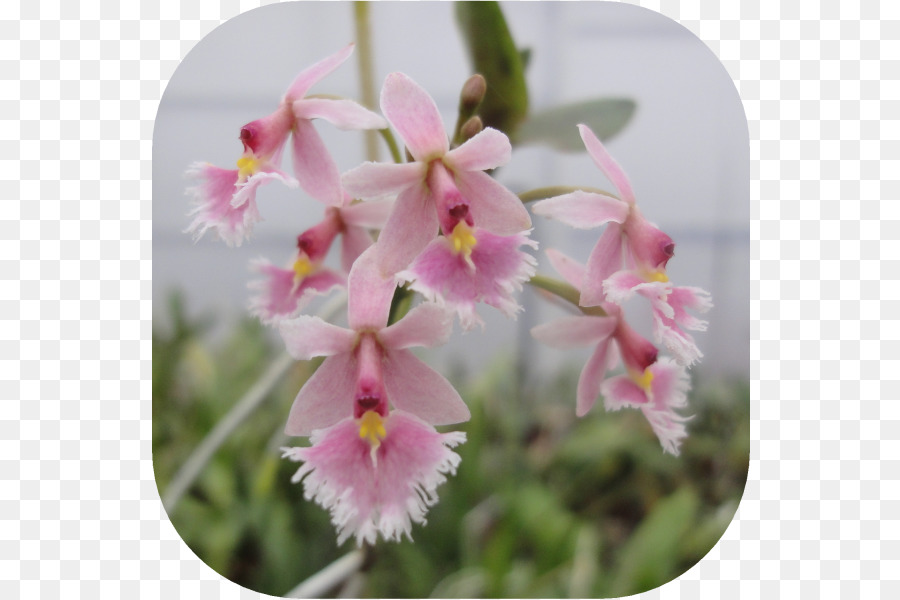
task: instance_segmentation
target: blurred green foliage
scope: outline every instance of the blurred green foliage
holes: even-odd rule
[[[359,592],[363,597],[605,597],[634,594],[658,586],[678,576],[702,558],[724,533],[739,503],[747,475],[749,455],[749,386],[747,382],[705,383],[691,397],[690,435],[677,458],[666,454],[638,411],[606,413],[596,408],[582,420],[573,416],[577,366],[553,380],[521,385],[509,375],[515,372],[509,356],[472,377],[449,376],[471,408],[473,420],[457,427],[469,437],[458,450],[463,459],[457,475],[439,488],[440,501],[429,513],[427,527],[414,526],[414,542],[379,543],[369,551]],[[326,510],[302,498],[302,485],[289,482],[298,465],[279,458],[279,446],[306,443],[281,433],[292,400],[316,364],[297,363],[268,399],[223,446],[169,517],[184,540],[200,558],[225,577],[251,589],[279,596],[355,547],[352,539],[339,548]],[[161,492],[200,441],[262,373],[280,349],[256,322],[245,321],[213,349],[201,341],[210,322],[187,322],[177,302],[173,305],[174,327],[153,334],[153,444],[156,475]]]

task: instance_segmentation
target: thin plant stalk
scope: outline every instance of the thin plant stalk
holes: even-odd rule
[[[357,0],[354,4],[354,19],[357,43],[357,56],[359,69],[361,101],[364,106],[369,109],[376,109],[376,97],[374,75],[370,20],[369,16],[370,12],[369,2]],[[376,131],[368,130],[364,132],[366,158],[370,161],[378,161],[380,157]]]
[[[263,402],[293,364],[294,360],[288,353],[284,351],[226,415],[201,442],[184,463],[172,479],[163,498],[163,505],[167,513],[171,514],[184,494],[189,490],[215,453],[221,446],[246,420]],[[319,316],[325,320],[329,320],[342,308],[346,301],[346,293],[336,297],[321,310]]]
[[[361,549],[356,549],[343,556],[325,567],[299,584],[285,596],[289,598],[317,598],[324,597],[324,594],[349,578],[361,568],[365,560],[365,551]]]

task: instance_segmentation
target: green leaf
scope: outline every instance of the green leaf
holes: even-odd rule
[[[455,4],[457,22],[461,29],[474,71],[484,76],[487,83],[487,92],[478,113],[486,127],[494,127],[510,135],[528,114],[528,95],[522,55],[516,47],[498,2],[474,2],[459,2]]]
[[[600,98],[561,106],[539,112],[528,117],[515,132],[512,138],[513,144],[542,144],[567,152],[583,152],[585,148],[576,126],[585,123],[602,141],[611,138],[624,128],[634,113],[636,106],[634,100],[622,98]]]
[[[681,573],[676,568],[681,555],[679,551],[683,541],[690,528],[694,527],[695,518],[698,509],[699,499],[695,491],[689,487],[684,487],[658,502],[654,508],[639,525],[621,551],[618,573],[610,590],[611,596],[626,596],[655,588],[667,582]]]

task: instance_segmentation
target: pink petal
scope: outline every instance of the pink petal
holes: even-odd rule
[[[397,408],[411,413],[433,425],[445,425],[468,421],[471,415],[468,408],[452,385],[442,376],[415,357],[410,350],[403,349],[393,349],[385,351],[384,370],[384,380],[389,399]]]
[[[580,291],[586,267],[556,249],[546,249],[545,254],[554,269],[570,284]]]
[[[387,348],[432,347],[442,345],[447,342],[452,331],[453,322],[451,314],[445,308],[432,303],[424,303],[414,308],[401,320],[382,330],[378,334],[378,338],[383,347]]]
[[[393,197],[388,199],[374,200],[347,205],[340,209],[341,217],[344,223],[351,226],[379,229],[383,227],[388,218],[393,207],[394,201]]]
[[[633,408],[639,408],[648,404],[649,400],[644,390],[635,383],[631,378],[626,375],[621,375],[605,380],[601,385],[601,392],[604,397],[606,410],[613,411],[628,407]]]
[[[368,441],[360,438],[358,421],[346,418],[329,429],[315,432],[312,438],[313,446],[306,448],[285,448],[283,457],[304,462],[292,479],[293,483],[303,480],[305,497],[328,509],[338,533],[338,545],[353,535],[358,545],[375,543],[379,534],[386,541],[400,541],[404,535],[411,539],[412,523],[424,524],[427,510],[438,501],[436,488],[446,480],[445,474],[454,474],[460,461],[459,456],[450,449],[465,441],[465,434],[461,432],[441,433],[413,416],[397,410],[384,419],[386,435],[374,452]]]
[[[488,127],[458,147],[448,152],[443,159],[445,164],[452,170],[459,171],[481,171],[498,167],[507,164],[511,157],[512,148],[508,138],[505,134],[498,130]]]
[[[327,357],[298,393],[291,408],[285,429],[286,434],[292,436],[307,436],[315,430],[329,427],[352,413],[357,369],[357,362],[352,353],[347,352]]]
[[[419,162],[397,164],[366,162],[351,170],[343,175],[342,182],[346,191],[354,197],[367,199],[389,194],[401,192],[424,181],[427,170],[427,165]]]
[[[317,118],[321,118],[343,130],[382,129],[389,127],[387,121],[382,117],[351,100],[343,99],[307,98],[293,102],[293,113],[297,119],[309,120]]]
[[[693,287],[674,287],[668,295],[667,302],[672,307],[674,314],[674,319],[681,327],[697,331],[705,331],[707,327],[707,322],[699,319],[687,313],[686,308],[700,312],[705,312],[712,308],[712,302],[710,294],[701,288]]]
[[[635,197],[629,181],[623,170],[608,152],[598,138],[586,125],[580,124],[578,126],[582,139],[589,154],[595,163],[616,188],[623,200],[630,204],[635,203]]]
[[[236,184],[233,196],[231,200],[232,207],[239,208],[247,202],[255,198],[256,189],[261,185],[273,181],[279,181],[291,188],[296,188],[298,185],[298,181],[279,170],[273,169],[268,169],[263,171],[260,171],[250,177],[243,183]]]
[[[576,397],[576,416],[581,417],[586,415],[595,403],[605,376],[608,360],[609,349],[611,345],[608,337],[599,343],[582,370],[579,378]]]
[[[355,261],[348,277],[348,321],[350,328],[358,331],[365,330],[379,330],[385,327],[388,319],[390,307],[396,286],[393,277],[383,278],[376,266],[377,250],[377,245],[369,248]]]
[[[629,204],[610,196],[578,190],[574,192],[539,201],[533,205],[532,212],[545,217],[555,219],[570,226],[580,229],[592,229],[611,221],[621,223],[625,221],[629,211]]]
[[[418,161],[426,162],[444,155],[449,150],[449,141],[437,106],[425,90],[403,73],[396,72],[387,76],[381,94],[381,107],[383,113],[401,136],[413,157]]]
[[[608,338],[616,328],[617,321],[616,317],[604,317],[585,315],[563,317],[532,328],[531,333],[534,338],[552,347],[563,349],[594,344]]]
[[[263,275],[263,279],[250,282],[247,287],[256,292],[250,304],[251,313],[257,316],[265,323],[269,323],[280,318],[294,316],[307,306],[315,296],[326,293],[337,287],[343,287],[346,283],[345,277],[329,269],[323,269],[304,278],[298,285],[295,281],[294,270],[277,267],[266,261],[256,261],[250,266]]]
[[[682,330],[675,321],[667,317],[660,311],[654,309],[654,336],[675,358],[680,365],[689,366],[698,361],[703,355],[697,346],[693,338]]]
[[[355,45],[351,43],[338,52],[314,64],[303,71],[295,78],[285,95],[285,100],[290,101],[296,100],[302,98],[311,87],[338,67],[352,54]]]
[[[293,134],[293,159],[294,173],[303,189],[314,198],[328,205],[340,207],[343,203],[343,196],[339,171],[321,138],[310,121],[306,120],[297,120],[294,125]]]
[[[200,183],[186,191],[195,198],[195,205],[189,214],[195,217],[186,230],[193,233],[195,241],[201,237],[208,228],[215,228],[220,237],[230,246],[240,246],[243,240],[249,237],[255,224],[261,220],[255,201],[255,191],[259,184],[265,181],[265,178],[258,179],[251,185],[246,184],[240,189],[246,196],[243,205],[237,208],[232,206],[232,201],[237,191],[238,170],[223,169],[207,163],[196,163],[188,170],[187,175],[198,178]]]
[[[372,237],[365,228],[354,226],[346,226],[341,241],[341,264],[343,269],[348,273],[351,269],[353,264],[364,251],[374,244]]]
[[[476,226],[499,235],[512,235],[531,228],[531,219],[521,200],[513,193],[486,174],[479,171],[461,171],[456,173],[456,183],[459,190],[470,203],[470,210]]]
[[[456,253],[447,237],[440,237],[431,242],[413,262],[408,269],[397,274],[399,279],[412,282],[411,289],[421,293],[427,299],[445,304],[457,312],[464,329],[470,329],[481,322],[474,310],[476,303],[483,302],[501,310],[509,317],[514,317],[520,307],[513,296],[534,273],[536,261],[529,255],[518,249],[524,245],[536,247],[536,243],[524,234],[509,236],[497,236],[476,227],[472,230],[477,240],[468,262],[462,253]]]
[[[585,274],[582,285],[580,304],[586,307],[599,305],[605,300],[603,282],[613,273],[621,269],[622,263],[622,242],[621,226],[615,223],[609,223],[589,256]]]
[[[646,283],[644,279],[638,275],[634,271],[622,270],[608,277],[603,283],[603,289],[608,300],[618,304],[622,304],[634,294],[635,288]]]
[[[330,356],[340,353],[348,353],[355,346],[357,335],[355,331],[336,326],[326,322],[318,317],[305,315],[292,319],[279,321],[278,328],[289,354],[297,360],[308,360],[314,357],[325,356]]]
[[[380,235],[376,245],[381,276],[391,276],[403,269],[414,259],[437,234],[439,226],[433,200],[424,184],[418,184],[402,192],[396,201],[393,210]]]
[[[658,438],[664,450],[676,456],[679,454],[681,441],[688,435],[684,423],[688,418],[676,413],[675,409],[684,407],[687,403],[687,391],[691,388],[685,369],[666,359],[662,360],[651,368],[654,378],[651,387],[653,395],[652,403],[648,406],[642,407],[642,411]]]
[[[245,148],[250,150],[256,157],[276,165],[280,163],[281,154],[292,129],[293,117],[289,108],[285,105],[280,105],[276,111],[269,115],[246,124],[242,128],[240,132],[240,138]]]

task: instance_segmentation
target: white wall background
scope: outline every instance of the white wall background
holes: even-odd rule
[[[601,96],[632,97],[639,105],[631,124],[607,146],[629,175],[645,215],[669,233],[678,245],[668,271],[676,284],[700,286],[711,292],[716,306],[708,315],[709,331],[695,335],[706,358],[695,370],[704,375],[749,375],[749,151],[746,123],[739,97],[728,75],[708,48],[680,25],[645,8],[606,2],[514,2],[501,4],[518,45],[533,49],[527,74],[532,109]],[[210,232],[196,244],[183,231],[189,223],[184,170],[192,161],[203,160],[231,168],[241,153],[238,131],[243,124],[270,113],[297,72],[355,39],[350,2],[294,2],[271,5],[245,13],[217,28],[191,51],[172,77],[159,108],[153,147],[153,279],[154,319],[164,326],[167,295],[175,288],[183,291],[191,314],[214,313],[228,323],[245,313],[249,260],[262,255],[277,263],[290,259],[297,234],[319,220],[323,209],[317,202],[273,184],[261,189],[257,199],[265,221],[257,226],[254,237],[238,249],[228,248]],[[471,71],[454,21],[452,2],[380,2],[371,4],[376,81],[393,71],[403,71],[424,86],[437,101],[449,129],[454,121],[459,87]],[[489,356],[515,345],[525,352],[532,369],[541,374],[567,361],[580,366],[586,353],[560,353],[525,343],[527,328],[561,314],[526,291],[521,296],[527,310],[516,323],[509,323],[492,309],[483,309],[487,330],[458,336],[431,358],[477,366]],[[529,146],[515,149],[511,164],[499,172],[499,180],[515,191],[554,184],[576,184],[610,188],[585,154],[565,154]],[[542,248],[557,247],[584,262],[599,232],[578,232],[535,217],[535,236]],[[321,124],[318,128],[343,172],[364,160],[362,135]],[[359,99],[355,57],[311,90]],[[541,258],[541,271],[550,272]]]

